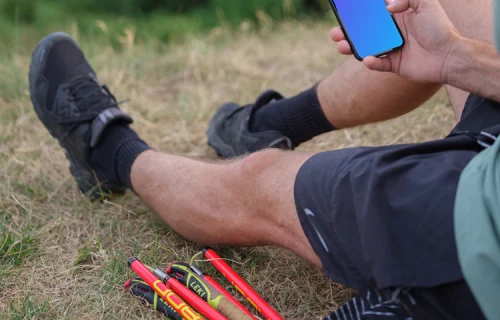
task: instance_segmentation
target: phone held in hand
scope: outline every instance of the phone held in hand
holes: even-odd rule
[[[400,30],[392,14],[388,11],[384,0],[329,0],[334,12],[347,40],[350,45],[354,55],[360,61],[369,56],[382,56],[399,49],[404,45],[404,39]]]

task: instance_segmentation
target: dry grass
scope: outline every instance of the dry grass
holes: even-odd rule
[[[67,169],[67,163],[62,150],[38,121],[29,101],[26,81],[29,58],[27,54],[0,63],[0,240],[11,236],[4,246],[0,241],[0,318],[23,319],[161,319],[159,315],[123,292],[122,284],[131,275],[126,266],[126,259],[135,254],[151,264],[163,266],[174,260],[187,260],[201,248],[178,236],[151,214],[140,200],[131,194],[112,202],[90,203],[77,190]],[[328,26],[323,24],[308,25],[288,22],[273,32],[254,33],[242,30],[237,37],[222,30],[216,31],[207,38],[198,38],[171,47],[161,54],[151,48],[134,45],[124,52],[116,53],[110,48],[83,44],[102,81],[108,84],[119,99],[131,98],[123,108],[134,116],[138,132],[156,148],[166,152],[205,158],[215,158],[214,152],[207,147],[205,133],[207,121],[220,102],[230,99],[249,103],[264,89],[274,87],[288,96],[309,87],[342,61],[328,40]],[[241,262],[234,266],[288,319],[318,319],[347,300],[353,292],[327,280],[322,274],[286,252],[272,248],[222,250],[225,257]],[[453,124],[453,115],[442,92],[424,107],[398,120],[324,135],[304,145],[303,150],[319,151],[350,146],[413,142],[445,136]]]

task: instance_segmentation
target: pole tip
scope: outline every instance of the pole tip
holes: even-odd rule
[[[132,263],[136,261],[137,261],[139,260],[135,257],[130,258],[128,261],[128,265],[130,269],[132,264]]]
[[[204,248],[202,249],[204,250],[202,250],[204,254],[209,250],[212,250],[212,248],[208,246]]]

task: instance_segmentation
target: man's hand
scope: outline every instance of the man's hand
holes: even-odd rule
[[[406,41],[405,46],[401,49],[390,53],[386,56],[381,58],[367,57],[362,61],[369,69],[378,71],[391,72],[414,81],[444,83],[447,77],[447,57],[461,38],[441,6],[438,0],[387,0],[387,8],[394,16]],[[332,29],[331,38],[338,43],[338,49],[341,54],[352,54],[351,49],[340,27]]]

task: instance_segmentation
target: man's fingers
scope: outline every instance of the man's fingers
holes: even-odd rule
[[[337,49],[341,54],[346,55],[350,55],[353,53],[349,44],[346,40],[345,36],[341,28],[339,27],[335,27],[337,28],[333,28],[330,34],[331,38],[333,41],[338,43],[337,45]]]
[[[333,28],[330,34],[331,39],[336,42],[341,42],[339,41],[345,40],[345,37],[343,32],[341,28],[339,27],[335,27],[337,28]]]
[[[352,53],[351,47],[349,43],[345,40],[343,40],[338,43],[337,48],[339,52],[340,53],[344,55],[351,55]]]
[[[417,10],[420,4],[420,0],[386,0],[387,5],[387,9],[392,13],[401,13],[411,9]]]
[[[346,55],[351,55],[352,53],[351,47],[346,39],[344,34],[341,28],[339,27],[335,27],[337,28],[333,28],[330,35],[333,41],[337,42],[337,49],[341,54]]]
[[[366,57],[363,61],[366,67],[370,69],[371,70],[385,72],[392,72],[392,64],[389,58],[387,57],[375,58],[377,57],[369,56],[371,57]]]

